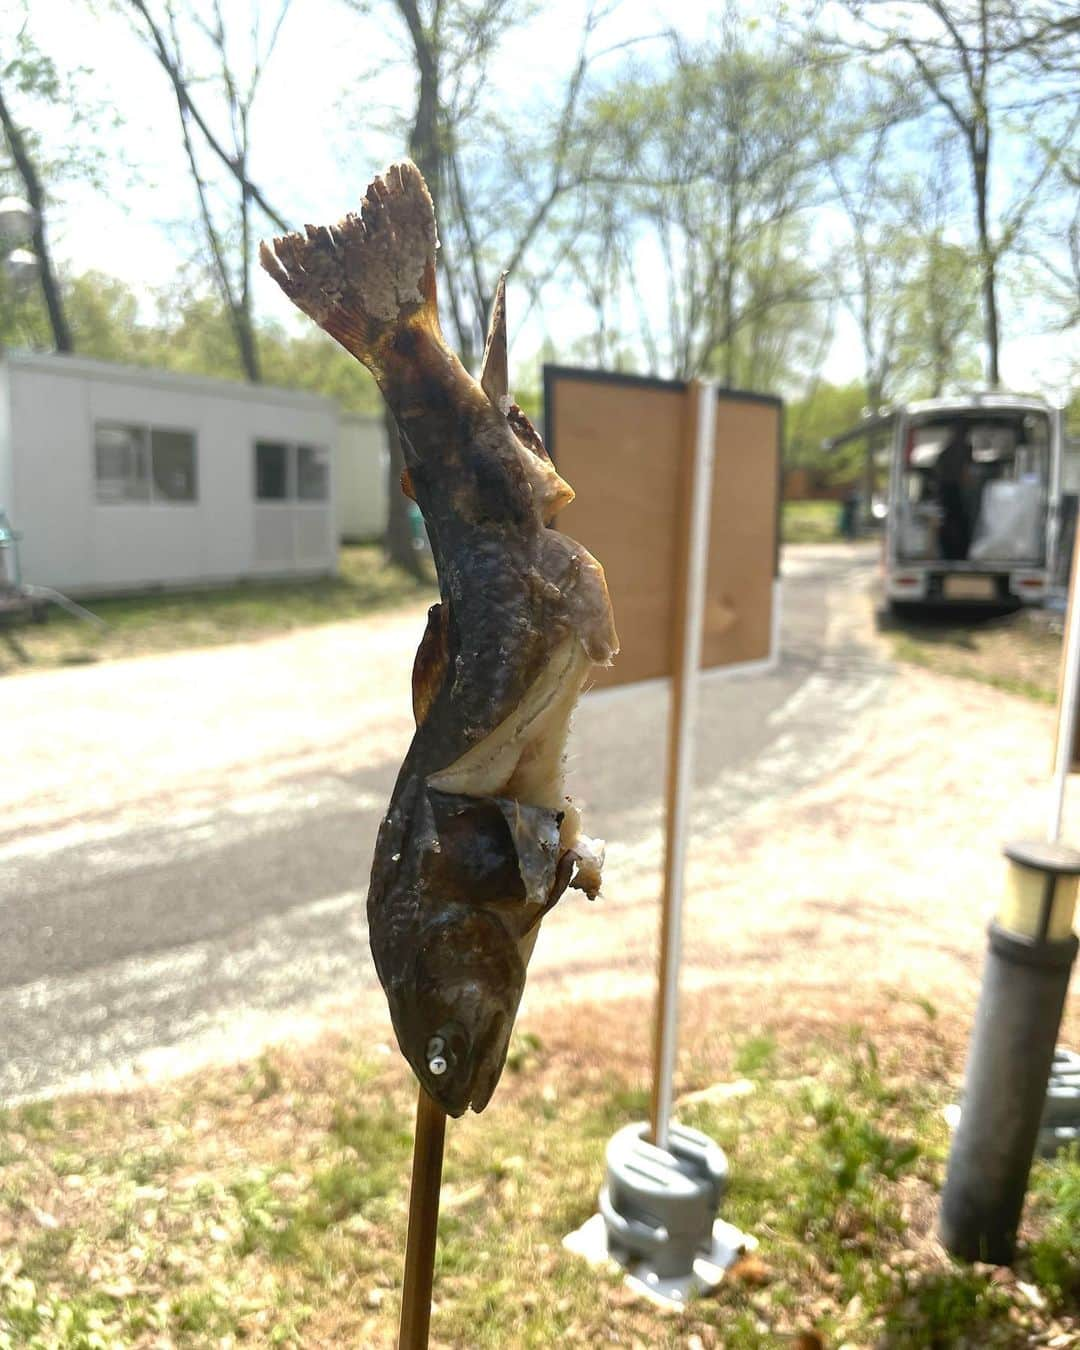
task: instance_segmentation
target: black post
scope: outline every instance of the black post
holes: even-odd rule
[[[1061,1016],[1078,945],[1072,926],[1080,853],[1059,844],[1013,844],[1005,849],[1011,869],[1005,904],[989,930],[989,947],[969,1055],[960,1121],[953,1139],[939,1219],[942,1242],[955,1257],[1010,1265],[1038,1135]]]

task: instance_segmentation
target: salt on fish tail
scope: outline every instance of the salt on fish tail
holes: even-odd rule
[[[294,303],[379,377],[388,346],[403,328],[417,326],[439,336],[434,258],[438,244],[433,202],[419,169],[408,160],[392,166],[368,186],[359,214],[349,213],[335,227],[305,225],[305,233],[291,233],[260,245],[260,264]]]

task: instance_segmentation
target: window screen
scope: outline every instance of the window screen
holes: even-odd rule
[[[191,432],[157,429],[152,429],[151,434],[151,455],[154,499],[173,501],[196,501],[196,472],[195,437]]]
[[[270,501],[286,500],[288,496],[288,464],[289,448],[286,444],[263,441],[258,441],[255,448],[255,464],[256,496],[257,500]]]
[[[326,500],[328,496],[329,470],[329,457],[327,449],[302,445],[297,448],[297,495],[300,500]]]
[[[150,497],[150,484],[148,470],[147,428],[141,426],[99,422],[95,428],[96,498],[102,502],[148,501]]]

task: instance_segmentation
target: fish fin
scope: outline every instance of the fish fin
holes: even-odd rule
[[[421,725],[426,719],[443,683],[449,662],[448,637],[448,609],[443,603],[439,602],[429,608],[427,625],[415,656],[412,675],[412,698],[414,715],[417,726]]]
[[[515,799],[501,798],[496,800],[503,813],[517,857],[517,866],[524,888],[526,902],[545,904],[555,882],[563,812],[549,807],[523,803]]]
[[[403,326],[416,321],[439,333],[434,262],[438,241],[432,200],[420,171],[409,160],[392,166],[369,185],[359,214],[349,213],[334,227],[306,225],[305,234],[291,233],[260,245],[260,263],[294,303],[363,363],[377,369],[382,346]]]
[[[428,787],[428,796],[439,844],[435,869],[440,893],[466,903],[486,904],[508,902],[546,904],[555,884],[559,857],[562,811],[501,798],[442,792]]]
[[[530,922],[525,932],[527,934],[537,927],[561,898],[572,881],[575,863],[575,856],[572,851],[568,851],[558,860],[550,893],[547,899]]]
[[[505,290],[506,272],[499,279],[493,303],[483,357],[480,384],[492,405],[505,413],[509,405],[509,388]]]
[[[538,431],[520,406],[511,401],[507,411],[507,417],[512,430],[521,445],[539,458],[551,462],[550,457]]]
[[[583,891],[591,902],[596,899],[601,886],[601,870],[604,858],[604,842],[580,836],[578,844],[562,854],[557,864],[548,898],[532,920],[525,932],[531,932],[546,916],[557,903],[569,886]]]
[[[574,499],[574,491],[557,472],[539,434],[528,417],[517,404],[510,403],[507,413],[508,423],[520,445],[529,453],[526,468],[541,507],[541,513],[545,524],[549,523],[559,511]]]
[[[399,482],[400,481],[401,490],[405,496],[415,502],[416,498],[415,491],[411,475],[410,470],[406,468],[401,471]]]

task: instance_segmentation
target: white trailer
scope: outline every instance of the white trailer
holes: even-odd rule
[[[388,449],[384,418],[380,416],[345,412],[341,416],[340,450],[337,461],[337,516],[339,537],[346,542],[365,542],[381,538],[385,533],[388,509],[388,492],[387,469]]]
[[[335,461],[340,438],[340,414],[332,400],[306,393],[121,365],[69,356],[10,353],[0,363],[0,505],[21,537],[22,576],[26,582],[84,595],[217,583],[241,578],[312,576],[336,571]]]

